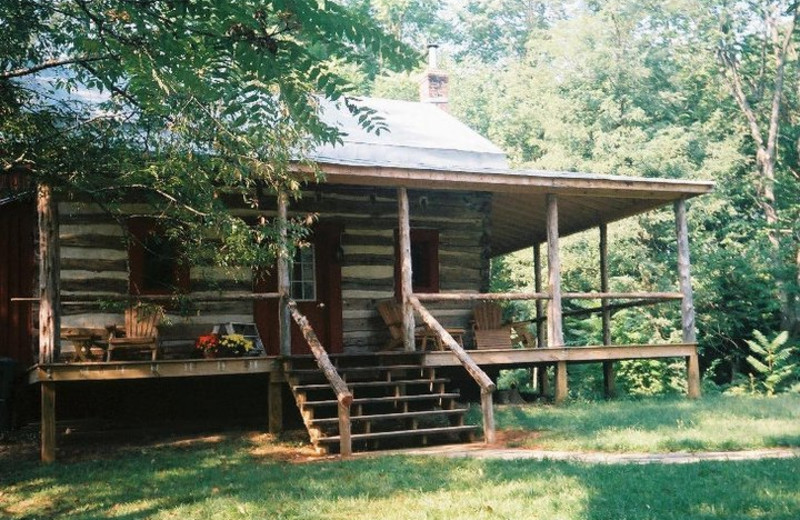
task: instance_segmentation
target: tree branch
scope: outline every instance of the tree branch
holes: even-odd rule
[[[764,150],[764,142],[762,134],[758,124],[757,118],[752,108],[749,103],[742,87],[742,82],[735,59],[730,56],[727,51],[719,48],[718,55],[727,73],[726,77],[730,86],[734,98],[748,122],[751,134],[759,150]]]
[[[87,56],[72,58],[58,59],[48,60],[40,64],[29,67],[20,68],[0,73],[0,80],[5,80],[28,75],[36,73],[47,69],[60,67],[73,64],[85,64],[112,58],[111,54],[96,56]]]
[[[773,92],[766,150],[769,158],[773,159],[776,150],[779,124],[780,109],[785,72],[786,55],[791,44],[797,18],[797,11],[795,10],[792,15],[781,45],[775,56],[777,68],[775,75],[775,83],[773,88]]]

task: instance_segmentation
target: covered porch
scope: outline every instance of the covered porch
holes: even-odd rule
[[[488,443],[493,441],[492,394],[496,387],[486,372],[493,369],[555,366],[554,399],[559,403],[568,396],[567,371],[571,363],[603,362],[607,392],[613,393],[613,362],[626,359],[681,358],[687,362],[688,397],[699,397],[699,376],[689,258],[685,199],[711,191],[711,183],[626,178],[545,172],[442,171],[364,167],[354,165],[324,164],[329,184],[389,189],[396,192],[400,300],[403,313],[403,351],[415,352],[415,325],[422,323],[436,334],[445,351],[416,352],[420,370],[462,367],[481,389],[484,433]],[[282,228],[276,292],[219,296],[218,301],[276,301],[280,355],[245,359],[118,361],[99,363],[58,363],[58,274],[47,261],[58,248],[58,219],[46,210],[54,204],[40,191],[39,217],[42,252],[40,314],[40,362],[29,371],[29,382],[41,386],[42,408],[42,458],[46,461],[55,459],[55,400],[57,385],[74,381],[208,377],[242,374],[262,374],[269,379],[269,427],[272,432],[282,429],[282,391],[287,383],[287,360],[292,360],[292,322],[297,326],[339,404],[338,419],[342,455],[349,453],[353,383],[341,378],[339,362],[347,355],[330,355],[291,297],[288,247],[285,233],[290,206],[286,195],[278,194],[275,214]],[[533,245],[536,291],[528,294],[502,294],[471,291],[414,292],[412,278],[411,231],[413,214],[409,191],[417,194],[438,191],[478,191],[489,195],[491,203],[487,216],[491,221],[490,249],[492,256]],[[642,292],[620,293],[609,292],[607,223],[668,204],[673,204],[678,255],[677,291],[650,293]],[[535,349],[465,350],[428,308],[435,302],[459,302],[471,306],[475,301],[535,300],[537,315],[530,317],[536,334]],[[612,346],[609,332],[613,309],[671,301],[681,302],[681,344]],[[594,228],[599,229],[600,273],[597,291],[582,293],[562,292],[559,245],[561,236]],[[562,301],[566,299],[597,300],[601,305],[590,310],[602,315],[604,345],[570,347],[564,346]],[[542,244],[546,243],[547,273],[542,273]]]

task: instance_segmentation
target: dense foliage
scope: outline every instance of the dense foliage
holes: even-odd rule
[[[346,95],[352,88],[338,70],[342,63],[361,64],[366,58],[380,59],[384,67],[413,65],[418,55],[360,12],[335,1],[299,0],[248,0],[233,2],[210,0],[98,0],[5,0],[0,5],[0,169],[3,174],[21,172],[79,198],[102,203],[112,214],[120,200],[150,203],[149,213],[170,221],[168,228],[185,246],[199,245],[206,229],[218,229],[226,244],[206,250],[216,262],[270,265],[266,238],[273,232],[266,221],[253,228],[228,212],[231,205],[256,205],[259,196],[281,190],[297,191],[300,179],[287,166],[319,142],[336,142],[339,133],[319,120],[319,101],[344,104],[368,129],[380,131],[381,121]],[[5,193],[2,198],[25,196]]]
[[[800,334],[798,283],[800,256],[800,120],[798,40],[796,3],[779,0],[632,2],[624,0],[563,1],[471,0],[438,14],[449,23],[449,32],[437,34],[438,22],[429,22],[450,55],[445,65],[451,75],[450,111],[506,150],[519,167],[717,181],[714,194],[690,202],[690,228],[698,330],[703,367],[713,366],[713,378],[729,384],[738,373],[755,371],[745,358],[751,353],[746,341],[759,329],[772,338],[781,330],[789,331],[794,343]],[[676,285],[676,249],[672,211],[664,210],[610,228],[611,290],[673,290]],[[611,333],[614,343],[656,342],[680,338],[678,308],[669,304],[616,312]],[[565,290],[583,291],[599,289],[598,234],[587,233],[565,240],[563,265]],[[495,289],[533,288],[530,250],[495,261]],[[601,343],[600,321],[596,319],[570,319],[566,327],[568,344]],[[412,76],[387,74],[370,86],[377,95],[413,95]],[[633,378],[647,374],[666,388],[673,374],[668,365],[623,367]],[[516,317],[529,316],[533,307],[515,304]]]

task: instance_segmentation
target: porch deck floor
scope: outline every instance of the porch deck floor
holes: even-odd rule
[[[279,375],[281,368],[280,357],[276,356],[260,357],[211,359],[58,363],[32,366],[28,372],[28,383],[103,380],[212,376],[262,373]],[[661,344],[655,345],[596,346],[524,349],[468,350],[469,354],[479,366],[507,368],[562,362],[579,363],[641,359],[682,358],[696,355],[696,344]],[[454,354],[448,351],[428,351],[419,353],[423,367],[457,367],[461,364]],[[374,353],[360,353],[356,356],[376,356],[409,355],[405,352],[378,352]],[[349,354],[338,354],[331,357],[345,357]]]

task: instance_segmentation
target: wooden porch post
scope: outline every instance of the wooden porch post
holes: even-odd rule
[[[410,299],[413,293],[410,229],[410,214],[408,196],[406,188],[402,187],[397,190],[398,198],[399,232],[399,247],[401,271],[401,294],[403,313],[403,338],[404,350],[410,352],[415,350],[415,344],[414,331],[415,327],[413,306]]]
[[[53,198],[51,187],[45,184],[39,184],[37,202],[40,259],[39,264],[39,364],[46,364],[52,363],[58,360],[60,353],[60,269],[59,220],[57,204]]]
[[[39,263],[39,364],[45,365],[58,361],[60,353],[60,267],[59,226],[58,208],[50,186],[45,184],[39,184],[37,195],[37,204],[40,258]],[[40,383],[41,401],[41,462],[48,464],[54,462],[56,457],[56,393],[55,382],[45,381]]]
[[[560,257],[559,248],[558,207],[556,194],[548,194],[546,198],[547,204],[547,231],[548,253],[548,292],[550,296],[548,303],[547,323],[548,327],[548,347],[563,347],[564,343],[563,337],[561,291]],[[555,402],[559,403],[565,400],[568,392],[567,379],[567,363],[562,361],[556,364]]]
[[[42,463],[49,464],[55,462],[56,456],[56,417],[55,413],[56,403],[56,385],[54,381],[43,381],[40,383],[41,399],[41,449],[40,458]]]
[[[284,381],[282,374],[272,373],[269,376],[268,399],[268,431],[272,434],[277,434],[283,431],[283,408],[282,397]]]
[[[291,318],[288,306],[290,294],[288,231],[288,195],[282,191],[278,193],[278,215],[279,241],[277,265],[278,285],[278,290],[280,297],[278,308],[279,340],[280,354],[288,357],[291,353]]]
[[[605,293],[609,292],[608,251],[607,224],[603,223],[599,226],[600,242],[600,278],[601,292]],[[616,393],[615,382],[615,373],[614,362],[610,361],[604,361],[603,366],[604,391],[606,397],[610,398],[614,397]],[[610,330],[611,312],[608,306],[610,301],[606,298],[601,299],[602,313],[602,336],[604,345],[611,345],[611,335]]]
[[[543,300],[537,299],[535,305],[537,336],[537,348],[544,348],[546,343],[545,327],[543,322],[544,310]],[[534,290],[537,294],[542,292],[542,274],[541,247],[539,243],[535,243],[533,247],[534,277]],[[549,381],[547,375],[547,364],[538,368],[538,384],[540,392],[542,396],[549,395],[550,391],[549,386]]]
[[[690,273],[690,254],[685,199],[681,199],[675,202],[674,206],[678,253],[678,270],[680,291],[683,295],[681,307],[682,321],[682,339],[684,343],[696,344],[697,340],[695,329],[695,314]],[[698,398],[700,394],[700,381],[699,364],[696,352],[687,358],[687,380],[688,386],[687,393],[689,398]]]

